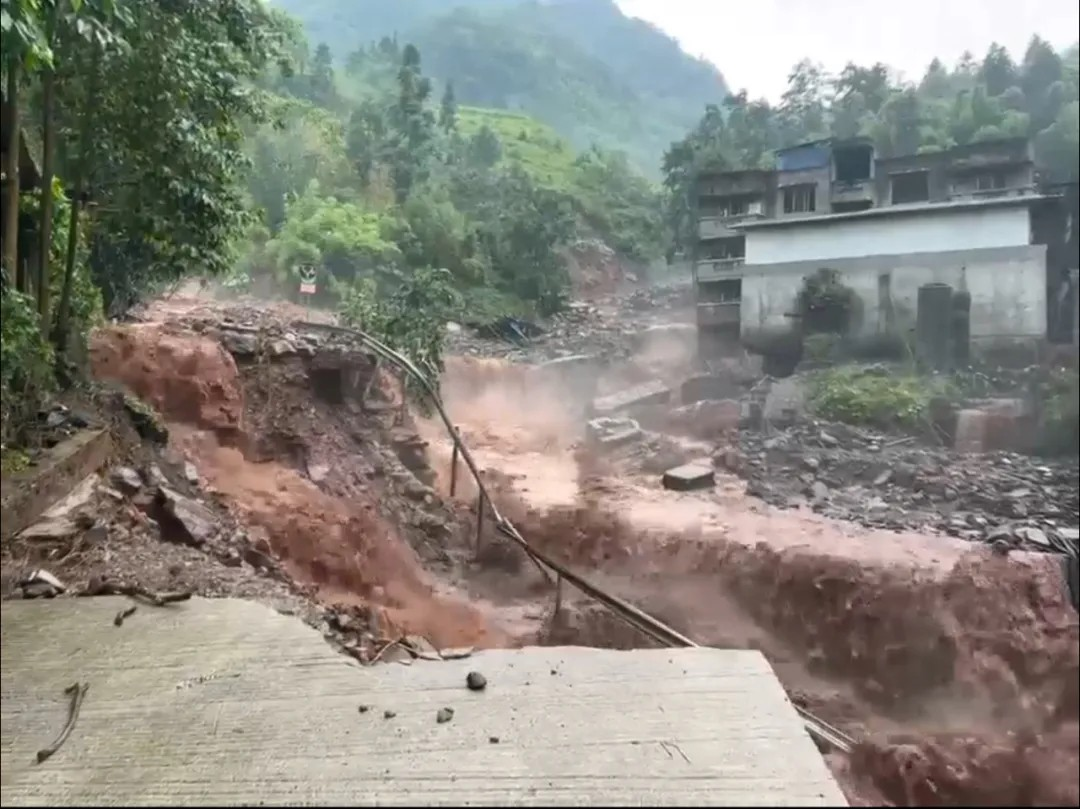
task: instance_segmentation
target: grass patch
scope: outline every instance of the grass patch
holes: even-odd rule
[[[5,477],[23,472],[30,466],[30,459],[28,454],[22,450],[15,448],[4,447],[0,452],[0,473]]]
[[[843,367],[820,371],[810,377],[808,404],[816,415],[832,421],[885,428],[898,427],[911,428],[925,421],[931,399],[946,393],[946,381],[880,368]]]
[[[502,145],[502,163],[518,164],[538,184],[544,187],[568,193],[574,190],[577,170],[574,164],[576,153],[569,143],[558,136],[552,128],[526,115],[502,110],[463,106],[458,110],[458,127],[463,136],[470,138],[486,125],[497,135]]]

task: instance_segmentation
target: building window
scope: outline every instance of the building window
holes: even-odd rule
[[[745,258],[745,236],[736,236],[705,243],[703,247],[703,257],[707,260],[720,260],[740,258]]]
[[[894,175],[891,179],[891,204],[903,204],[929,201],[929,171],[915,171]]]
[[[991,172],[993,173],[979,174],[976,178],[975,185],[977,191],[991,191],[1005,189],[1005,176],[1003,172]]]
[[[873,166],[873,147],[868,145],[834,150],[833,156],[835,179],[839,184],[855,184],[871,179]]]
[[[701,284],[698,293],[698,303],[716,304],[721,303],[741,303],[741,279],[726,279]]]
[[[783,189],[783,202],[785,214],[812,212],[816,210],[816,184],[805,184],[804,185],[790,186]]]

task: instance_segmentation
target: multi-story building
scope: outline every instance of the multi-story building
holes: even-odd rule
[[[704,174],[698,179],[699,237],[693,263],[702,353],[752,330],[791,327],[796,298],[805,277],[822,268],[837,269],[862,300],[856,329],[867,332],[911,327],[919,286],[941,281],[970,293],[972,339],[1047,337],[1049,289],[1070,269],[1055,264],[1074,260],[1068,250],[1055,249],[1063,207],[1061,194],[1038,192],[1031,146],[1026,139],[1013,139],[974,144],[934,153],[878,159],[869,139],[814,141],[777,152],[775,169]]]

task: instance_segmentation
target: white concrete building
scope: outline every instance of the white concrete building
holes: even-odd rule
[[[971,334],[973,339],[1044,338],[1047,326],[1046,245],[1032,244],[1031,210],[1034,203],[1047,197],[1029,195],[890,206],[846,213],[739,223],[732,228],[745,234],[745,263],[740,268],[739,331],[791,327],[797,295],[805,277],[823,268],[835,269],[860,298],[861,310],[854,328],[864,334],[914,327],[918,287],[931,282],[945,283],[971,294]]]

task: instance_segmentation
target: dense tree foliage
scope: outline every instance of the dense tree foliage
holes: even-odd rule
[[[49,387],[53,361],[78,348],[95,316],[125,309],[138,295],[189,273],[219,273],[232,265],[231,247],[247,221],[242,172],[247,163],[245,127],[264,116],[263,94],[253,82],[277,56],[286,28],[259,0],[2,0],[4,114],[10,137],[6,145],[3,271],[4,439],[9,439],[20,409],[33,411],[37,394]],[[35,167],[37,190],[20,195],[20,154],[28,154]]]
[[[788,88],[777,106],[748,99],[745,93],[731,95],[721,104],[708,107],[695,128],[666,152],[663,167],[666,188],[671,192],[670,221],[684,245],[692,237],[692,180],[700,170],[771,166],[774,149],[819,137],[871,136],[880,154],[886,156],[944,149],[957,145],[1005,137],[1024,136],[1033,138],[1038,166],[1046,179],[1066,180],[1080,175],[1078,128],[1080,112],[1079,47],[1075,45],[1060,54],[1041,38],[1034,36],[1019,63],[1001,45],[993,44],[980,64],[968,54],[951,70],[935,59],[917,84],[896,81],[886,65],[859,66],[849,63],[838,76],[829,76],[810,61],[798,62],[789,76]]]
[[[577,236],[596,236],[643,263],[663,254],[665,241],[660,191],[635,171],[624,155],[595,147],[579,155],[549,128],[524,115],[457,105],[456,85],[447,81],[439,94],[425,71],[424,55],[414,46],[385,38],[350,52],[341,71],[307,55],[303,41],[297,41],[293,68],[264,77],[263,86],[278,95],[275,119],[259,128],[250,140],[252,159],[250,194],[264,220],[246,236],[246,248],[238,269],[245,282],[260,283],[271,277],[280,290],[296,291],[302,265],[318,267],[318,299],[325,303],[355,299],[355,287],[392,295],[398,285],[429,269],[443,270],[465,304],[454,316],[472,319],[513,312],[551,313],[562,304],[569,282],[560,251]]]

